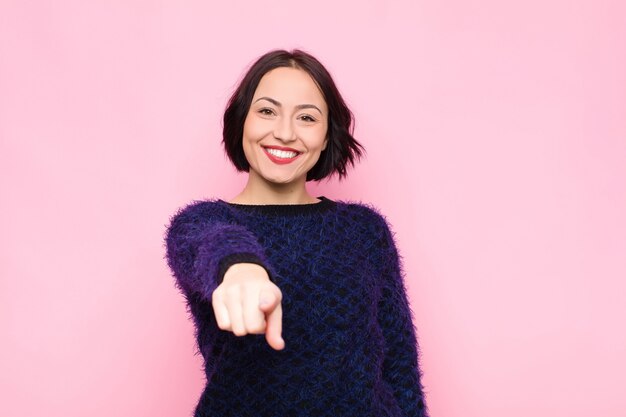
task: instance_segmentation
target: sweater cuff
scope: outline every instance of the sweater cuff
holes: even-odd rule
[[[235,253],[226,256],[221,259],[219,263],[217,278],[217,285],[220,285],[223,281],[224,276],[230,266],[239,263],[249,263],[256,264],[261,266],[265,269],[268,274],[270,281],[274,282],[272,274],[261,258],[257,255],[253,253]]]

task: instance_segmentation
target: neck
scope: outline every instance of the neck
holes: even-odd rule
[[[249,204],[305,204],[318,202],[318,199],[309,194],[305,186],[306,180],[303,176],[300,181],[284,184],[272,183],[265,180],[257,175],[251,170],[249,174],[247,183],[241,193],[229,201],[232,203]]]

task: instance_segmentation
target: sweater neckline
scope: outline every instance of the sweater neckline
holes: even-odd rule
[[[276,214],[293,214],[314,213],[323,212],[335,206],[336,202],[323,196],[317,196],[321,200],[315,203],[293,204],[244,204],[227,202],[221,199],[217,199],[220,203],[232,208],[251,213]]]

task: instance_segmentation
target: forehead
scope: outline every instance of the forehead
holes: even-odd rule
[[[253,101],[260,97],[266,96],[274,99],[286,105],[313,104],[324,106],[326,105],[321,92],[312,77],[305,71],[299,69],[287,67],[281,67],[272,70],[265,74],[261,79],[254,94]]]

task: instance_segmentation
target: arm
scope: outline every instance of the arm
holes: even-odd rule
[[[218,327],[223,330],[231,331],[240,337],[248,333],[265,333],[268,342],[272,348],[279,350],[284,348],[284,341],[281,336],[282,330],[282,308],[280,304],[282,294],[272,281],[272,273],[263,250],[255,235],[241,225],[228,222],[213,203],[201,203],[186,207],[172,218],[165,237],[167,262],[175,277],[177,286],[183,293],[189,302],[191,297],[202,299],[211,303]],[[258,268],[254,265],[244,264],[258,264],[266,270]],[[267,299],[265,304],[259,303]]]
[[[199,294],[203,299],[210,301],[213,292],[222,281],[226,270],[235,263],[253,263],[258,264],[268,269],[267,264],[263,249],[253,234],[241,225],[229,223],[210,210],[211,206],[190,205],[180,211],[172,218],[165,237],[167,262],[175,277],[177,286],[187,296],[193,293]],[[272,276],[268,270],[268,276]]]
[[[400,258],[391,232],[385,220],[382,223],[383,234],[382,238],[383,254],[383,272],[381,286],[381,298],[379,303],[378,318],[385,340],[385,358],[383,366],[383,378],[391,387],[400,407],[403,411],[405,416],[418,417],[428,417],[421,379],[421,373],[418,361],[418,347],[415,328],[412,319],[412,313],[406,292]]]

